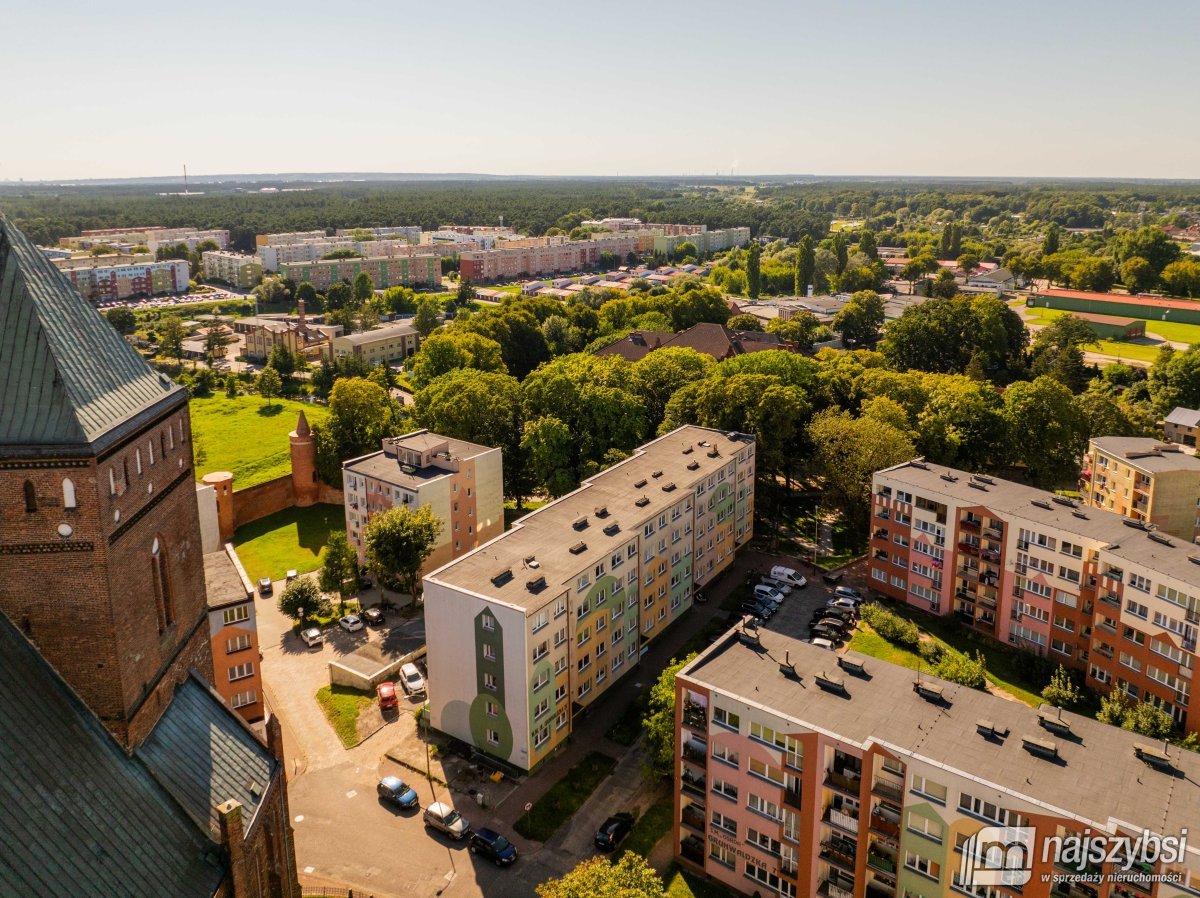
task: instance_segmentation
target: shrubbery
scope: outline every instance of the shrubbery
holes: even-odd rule
[[[986,673],[985,660],[982,652],[976,651],[975,657],[955,651],[931,639],[922,642],[919,629],[915,623],[891,611],[876,602],[863,604],[860,610],[862,618],[882,637],[893,644],[902,645],[916,650],[932,674],[946,680],[970,687],[982,689],[986,684]]]
[[[920,645],[920,631],[914,623],[897,615],[875,602],[862,604],[860,611],[861,617],[882,637],[890,642],[916,648]]]

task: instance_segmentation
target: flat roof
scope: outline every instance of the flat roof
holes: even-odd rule
[[[838,668],[838,654],[794,637],[759,626],[759,646],[743,645],[735,628],[680,672],[679,679],[700,684],[800,722],[804,726],[858,745],[881,744],[1042,805],[1049,812],[1107,826],[1112,818],[1163,834],[1175,834],[1194,825],[1196,808],[1200,806],[1200,755],[1172,746],[1168,750],[1171,768],[1162,770],[1139,758],[1134,747],[1144,745],[1162,752],[1162,743],[1084,716],[1041,706],[1070,725],[1069,735],[1042,726],[1037,708],[921,673],[921,682],[941,687],[943,700],[935,704],[915,691],[916,671],[851,652],[844,656],[864,664],[865,676]],[[1027,738],[1055,744],[1056,757],[1048,758],[1024,747]],[[823,673],[838,675],[845,691],[828,691],[814,682]],[[1007,736],[980,734],[981,720]],[[779,666],[786,661],[794,666],[795,676],[784,676]]]
[[[423,467],[411,467],[406,471],[396,455],[389,455],[381,449],[373,453],[343,462],[344,470],[355,474],[380,480],[390,484],[415,489],[440,477],[450,476],[453,472],[448,469],[431,465]],[[445,443],[451,457],[468,460],[492,451],[493,448],[436,434],[426,430],[418,430],[396,437],[387,438],[383,442],[393,442],[411,451],[427,452]]]
[[[642,522],[681,501],[696,482],[730,463],[738,453],[754,442],[752,436],[687,425],[640,447],[627,459],[584,481],[578,489],[522,517],[510,530],[428,575],[427,579],[527,610],[540,607],[574,581],[578,574],[637,536]],[[544,577],[545,587],[532,591],[528,584]],[[512,577],[499,583],[492,578],[510,570]],[[695,462],[700,466],[691,471],[687,466]],[[536,568],[526,561],[535,558]]]
[[[1006,480],[989,477],[983,482],[969,472],[917,460],[876,472],[911,487],[924,496],[965,506],[981,506],[1039,524],[1071,532],[1103,544],[1107,553],[1129,564],[1140,566],[1200,588],[1200,564],[1188,560],[1195,554],[1200,560],[1200,548],[1184,540],[1156,533],[1152,540],[1150,532],[1125,523],[1128,519],[1116,513],[1082,504],[1043,490]]]
[[[245,602],[252,597],[246,590],[242,577],[229,555],[223,549],[203,555],[207,604],[210,609],[216,609]]]
[[[390,323],[366,332],[348,335],[342,335],[337,338],[355,345],[369,343],[398,336],[403,336],[419,333],[411,323],[406,321],[397,323]]]
[[[1200,310],[1200,304],[1190,300],[1171,299],[1154,295],[1136,294],[1120,294],[1062,289],[1046,289],[1034,294],[1034,297],[1071,298],[1108,303],[1121,303],[1145,306],[1151,308],[1165,308],[1187,310]]]
[[[1140,322],[1141,319],[1095,313],[1079,312],[1071,312],[1072,316],[1087,321],[1103,324],[1107,324],[1127,327],[1132,324]]]
[[[1200,459],[1178,444],[1165,443],[1158,439],[1139,437],[1099,437],[1090,441],[1095,447],[1106,454],[1120,458],[1131,466],[1138,469],[1154,473],[1183,470],[1192,471],[1200,471]]]

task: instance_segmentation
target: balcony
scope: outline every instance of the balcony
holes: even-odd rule
[[[972,556],[978,556],[980,552],[979,546],[975,544],[967,542],[962,542],[958,543],[958,550]]]
[[[979,520],[969,518],[965,518],[960,522],[962,529],[974,532],[979,532],[983,523]]]
[[[974,626],[982,631],[994,634],[996,629],[994,618],[990,618],[981,616],[975,620]]]
[[[707,710],[704,706],[691,702],[685,702],[682,718],[684,725],[697,730],[706,731],[707,727]]]
[[[705,743],[690,739],[682,744],[681,754],[684,760],[702,767],[706,765],[707,757]]]
[[[985,529],[985,534],[990,537],[997,540],[1002,540],[1004,535],[1002,527],[989,524]]]
[[[996,563],[999,563],[1001,559],[1001,554],[998,550],[990,549],[986,549],[981,552],[981,556],[984,560]]]
[[[681,816],[681,824],[691,829],[701,833],[705,833],[706,823],[706,818],[704,812],[694,805],[689,805],[683,809]]]
[[[865,890],[865,894],[866,898],[892,898],[895,894],[895,888],[886,886],[877,880],[872,880],[867,883]]]
[[[822,818],[822,822],[830,825],[850,834],[858,835],[859,829],[859,822],[857,814],[853,814],[831,807],[826,810]]]
[[[896,871],[896,860],[878,851],[873,846],[868,850],[867,861],[867,867],[885,874],[890,877],[895,877]]]
[[[820,859],[835,866],[839,867],[853,874],[855,870],[855,858],[856,846],[854,842],[836,837],[821,844],[819,855]]]
[[[690,834],[680,842],[680,856],[691,863],[704,867],[704,848],[705,844],[703,840],[697,836]]]
[[[900,828],[898,822],[892,820],[877,811],[872,813],[869,819],[869,825],[871,830],[894,839],[898,839],[900,834]]]
[[[872,788],[873,793],[898,805],[903,803],[903,789],[901,785],[882,778],[876,778]]]
[[[689,770],[685,769],[681,775],[681,791],[685,792],[702,799],[706,798],[706,790],[707,780],[705,776],[696,774]]]
[[[854,894],[852,890],[853,886],[851,881],[849,889],[830,880],[825,880],[818,887],[817,894],[824,898],[854,898]]]
[[[824,786],[836,789],[844,793],[857,798],[860,794],[861,776],[832,770],[827,773],[824,782]]]
[[[957,576],[969,581],[978,581],[979,577],[979,569],[968,567],[962,567],[957,570]]]
[[[792,789],[785,788],[783,794],[783,802],[784,804],[797,809],[803,809],[802,794],[800,788]]]

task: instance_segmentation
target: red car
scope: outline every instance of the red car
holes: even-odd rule
[[[380,683],[376,688],[376,691],[379,703],[381,709],[392,709],[398,707],[398,702],[395,690],[394,684],[390,682]]]

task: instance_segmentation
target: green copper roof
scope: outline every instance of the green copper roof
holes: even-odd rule
[[[0,452],[6,447],[71,446],[93,444],[125,422],[180,391],[181,387],[155,372],[28,239],[0,213]]]

